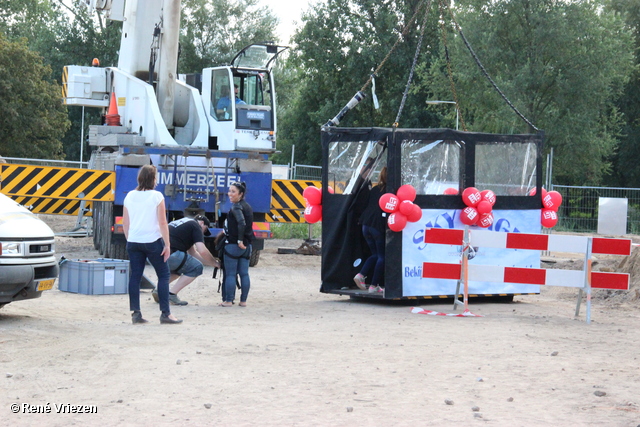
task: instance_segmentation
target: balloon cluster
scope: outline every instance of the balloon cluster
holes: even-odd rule
[[[400,187],[395,195],[392,193],[386,193],[381,196],[379,200],[379,205],[382,210],[390,214],[388,218],[388,225],[391,230],[397,232],[402,231],[408,222],[418,222],[422,217],[422,209],[413,203],[416,196],[416,191],[414,187],[408,184]]]
[[[313,186],[307,186],[303,191],[303,197],[306,203],[306,207],[304,213],[304,217],[307,222],[312,224],[317,222],[322,219],[322,193],[320,188]]]
[[[467,207],[462,210],[460,216],[461,222],[466,225],[476,225],[482,228],[487,228],[491,226],[494,220],[492,210],[496,200],[496,196],[494,192],[490,190],[485,190],[481,192],[476,187],[467,187],[462,194],[462,199]]]
[[[560,193],[556,191],[550,191],[548,192],[542,187],[541,195],[543,207],[541,214],[541,223],[543,227],[550,228],[554,227],[558,221],[558,217],[557,212],[562,203],[562,197]],[[537,193],[535,187],[528,195],[533,196]]]

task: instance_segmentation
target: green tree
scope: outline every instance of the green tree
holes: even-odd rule
[[[608,177],[606,183],[613,186],[628,187],[640,187],[640,169],[637,164],[637,160],[640,156],[640,24],[640,0],[611,0],[611,9],[620,14],[625,20],[627,26],[633,34],[634,40],[634,57],[635,67],[629,81],[625,87],[623,96],[619,99],[617,106],[624,115],[624,126],[621,133],[618,150],[612,158],[612,162],[614,166],[612,174]]]
[[[90,65],[93,58],[97,57],[103,66],[113,66],[117,64],[117,51],[120,37],[121,23],[105,20],[101,14],[89,14],[88,9],[77,3],[70,5],[65,2],[45,0],[0,0],[0,32],[4,31],[9,40],[25,39],[30,49],[41,54],[44,63],[50,65],[52,78],[60,83],[64,65]],[[82,107],[70,107],[68,111],[72,125],[62,138],[66,160],[79,160],[82,117]],[[100,123],[100,111],[96,109],[85,109],[85,135],[89,125]],[[84,153],[89,151],[85,141]]]
[[[203,68],[229,63],[240,49],[252,43],[270,41],[276,41],[275,30],[278,20],[268,7],[257,7],[258,0],[182,0],[182,27],[180,41],[181,51],[179,61],[179,73],[186,73],[201,72]]]
[[[51,68],[43,63],[43,59],[36,53],[28,49],[26,40],[15,42],[8,41],[0,32],[0,132],[3,136],[0,140],[0,154],[9,157],[23,157],[61,159],[64,155],[60,140],[70,125],[66,110],[60,101],[61,88],[56,82],[51,80]]]
[[[295,144],[295,162],[317,165],[321,164],[320,127],[337,114],[358,90],[362,88],[373,71],[377,69],[400,36],[402,40],[387,60],[376,77],[376,93],[380,101],[380,109],[375,109],[372,102],[371,89],[367,87],[367,98],[346,115],[340,126],[391,126],[395,121],[410,71],[420,34],[424,13],[418,15],[413,25],[409,25],[420,1],[328,0],[314,4],[302,17],[302,25],[292,37],[297,46],[291,54],[287,66],[296,70],[287,86],[294,86],[296,92],[286,110],[286,115],[280,116],[278,149],[283,152],[274,158],[274,162],[289,163],[292,148]],[[427,127],[438,123],[436,115],[426,110],[424,101],[430,97],[430,91],[426,90],[409,96],[399,123],[401,127]],[[437,16],[429,11],[425,32],[421,61],[429,63],[432,52],[432,42],[437,33]]]
[[[615,151],[623,117],[615,104],[632,70],[633,46],[630,33],[619,15],[603,7],[603,1],[588,0],[576,1],[542,0],[536,1],[468,0],[455,3],[457,20],[467,38],[490,75],[507,97],[536,127],[545,131],[546,149],[554,147],[554,182],[566,184],[598,184],[611,169],[610,157]],[[469,130],[496,133],[529,133],[535,131],[516,115],[484,78],[459,36],[448,35],[454,77],[459,93],[460,105]],[[442,97],[451,93],[442,53],[440,60],[431,65],[423,75],[425,85]]]

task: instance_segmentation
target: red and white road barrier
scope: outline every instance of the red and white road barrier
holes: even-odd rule
[[[576,315],[578,315],[583,290],[587,295],[587,323],[590,323],[591,288],[622,290],[629,290],[629,274],[623,273],[591,272],[591,254],[631,255],[632,243],[630,239],[617,239],[581,236],[516,233],[509,233],[481,230],[469,230],[429,228],[425,232],[424,243],[464,246],[461,263],[456,264],[423,262],[422,278],[459,280],[457,295],[461,281],[465,286],[465,310],[467,310],[467,280],[554,286],[574,287],[580,289]],[[469,247],[481,247],[562,252],[581,253],[585,255],[585,265],[582,271],[571,270],[509,267],[486,265],[468,265],[468,255]]]
[[[632,244],[631,239],[618,239],[581,236],[497,232],[485,230],[471,230],[469,245],[474,246],[498,248],[533,250],[560,252],[586,253],[589,240],[593,240],[591,252],[595,254],[630,255]],[[426,230],[424,241],[427,243],[457,245],[463,245],[464,230],[454,229],[447,229],[431,228]]]
[[[501,283],[511,283],[554,286],[583,288],[585,281],[585,271],[553,269],[521,268],[479,265],[468,265],[468,280]],[[629,274],[620,273],[591,272],[591,287],[599,289],[629,290]],[[431,263],[424,262],[422,272],[424,278],[460,280],[462,268],[461,264]]]

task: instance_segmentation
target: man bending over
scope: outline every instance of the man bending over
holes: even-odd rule
[[[215,267],[220,267],[220,261],[213,256],[204,244],[204,235],[210,236],[210,221],[205,215],[198,215],[194,218],[183,218],[169,223],[169,227],[171,254],[168,260],[169,268],[171,273],[170,282],[176,281],[170,289],[169,301],[172,305],[187,305],[188,302],[180,299],[176,294],[203,273],[203,265]],[[159,301],[156,288],[152,293],[155,302]]]

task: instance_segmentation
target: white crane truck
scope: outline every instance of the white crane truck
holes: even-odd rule
[[[121,224],[123,202],[127,192],[135,188],[138,167],[152,163],[159,169],[158,190],[164,193],[169,220],[204,213],[216,228],[221,228],[230,204],[226,195],[229,185],[237,180],[247,182],[247,199],[254,209],[256,239],[250,265],[257,264],[265,238],[270,237],[269,225],[265,222],[271,205],[271,163],[267,156],[276,150],[276,97],[272,70],[276,57],[287,48],[271,43],[253,44],[241,50],[229,65],[203,69],[200,74],[177,75],[179,29],[181,9],[181,0],[82,0],[90,7],[106,12],[108,19],[124,21],[117,67],[82,66],[66,66],[63,75],[64,102],[70,106],[98,107],[107,110],[105,126],[90,126],[89,143],[94,147],[89,168],[116,171],[116,184],[114,202],[95,202],[93,215],[94,245],[106,257],[126,259],[126,244]],[[205,243],[211,248],[212,240]]]

